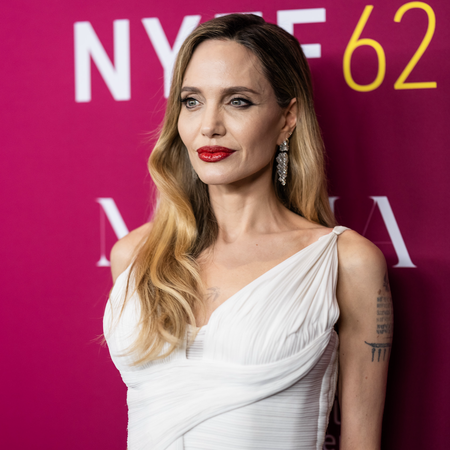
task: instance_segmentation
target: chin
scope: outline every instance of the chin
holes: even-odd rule
[[[236,170],[224,170],[224,168],[216,167],[206,167],[208,168],[203,168],[197,172],[199,179],[204,183],[208,185],[221,185],[230,184],[237,181],[242,178],[238,175]]]
[[[204,183],[208,185],[223,185],[230,184],[234,182],[239,181],[238,180],[235,176],[233,177],[225,175],[215,175],[197,174],[199,175],[199,179]]]

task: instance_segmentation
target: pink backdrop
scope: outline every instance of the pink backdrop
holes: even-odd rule
[[[261,12],[266,20],[289,27],[287,19],[306,22],[290,26],[303,44],[312,44],[310,63],[314,79],[317,110],[328,152],[330,185],[338,220],[376,242],[386,255],[395,302],[396,329],[390,368],[383,436],[383,449],[449,449],[450,376],[448,319],[449,257],[449,218],[449,85],[450,3],[445,0],[430,0],[427,7],[414,2],[398,23],[393,18],[405,1],[372,1],[373,10],[362,31],[361,39],[373,39],[350,54],[353,84],[343,71],[344,52],[367,4],[360,0],[262,0],[192,1],[157,2],[104,0],[91,1],[17,0],[2,3],[0,10],[1,150],[2,271],[0,329],[2,346],[1,447],[11,449],[125,449],[126,413],[125,388],[106,351],[95,339],[102,331],[102,314],[112,280],[105,259],[117,237],[147,221],[152,209],[149,199],[151,182],[145,166],[150,149],[147,133],[161,123],[164,107],[163,63],[170,64],[170,51],[165,51],[156,21],[146,21],[152,40],[141,19],[157,18],[171,48],[185,16],[200,16],[203,22],[218,13]],[[422,43],[423,54],[405,82],[436,82],[436,87],[397,89],[393,87],[428,32],[432,41]],[[333,413],[325,448],[338,449],[338,417]],[[88,75],[89,51],[97,58]],[[113,23],[116,19],[117,42],[114,46]],[[92,101],[85,100],[91,84]],[[371,85],[379,73],[378,86]],[[185,26],[198,19],[187,18]],[[383,77],[383,52],[386,63]]]

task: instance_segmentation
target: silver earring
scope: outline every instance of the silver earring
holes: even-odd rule
[[[279,149],[280,152],[276,159],[277,163],[277,172],[279,177],[278,179],[284,187],[286,185],[286,181],[288,166],[288,162],[289,158],[287,153],[289,149],[289,143],[287,138],[280,146]]]

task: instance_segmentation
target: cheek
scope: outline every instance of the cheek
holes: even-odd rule
[[[185,139],[187,139],[187,133],[188,127],[186,126],[186,122],[180,113],[177,124],[178,132],[183,142],[185,142]]]
[[[266,164],[274,155],[276,150],[278,135],[277,129],[278,117],[271,116],[264,118],[266,120],[254,120],[243,124],[241,135],[245,146],[249,151],[248,157],[256,156],[257,155],[261,158],[263,158]]]
[[[195,158],[196,154],[193,150],[195,147],[195,142],[197,133],[194,125],[191,120],[187,120],[187,118],[180,113],[177,125],[178,132],[181,140],[187,149],[188,156],[192,164],[195,168],[198,162],[198,158]]]

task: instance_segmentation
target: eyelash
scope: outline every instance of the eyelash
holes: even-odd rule
[[[187,104],[187,102],[192,100],[193,101],[197,101],[197,100],[191,97],[187,97],[183,99],[180,99],[180,102],[184,104],[187,109],[192,109],[192,107],[188,107]]]
[[[243,98],[237,97],[230,99],[230,103],[234,101],[240,101],[246,103],[243,105],[237,105],[238,108],[242,108],[243,109],[253,105],[253,104],[250,100]],[[187,109],[192,109],[195,107],[191,107],[187,106],[187,102],[192,100],[193,101],[199,101],[191,97],[185,97],[187,98],[180,99],[180,102],[184,104]]]
[[[253,105],[253,104],[250,100],[243,98],[237,97],[230,100],[230,103],[234,101],[241,101],[245,103],[245,105],[242,105],[238,107],[244,108]]]

